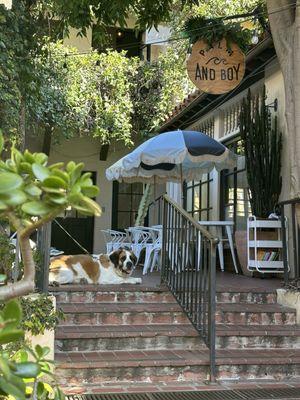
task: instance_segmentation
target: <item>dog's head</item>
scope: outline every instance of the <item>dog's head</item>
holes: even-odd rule
[[[123,277],[127,277],[130,276],[137,261],[137,258],[132,251],[128,250],[124,248],[121,248],[109,254],[110,261],[114,264],[115,270],[117,274]]]

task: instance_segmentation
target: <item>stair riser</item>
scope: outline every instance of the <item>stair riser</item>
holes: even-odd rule
[[[56,293],[55,296],[57,300],[57,303],[93,303],[110,302],[117,303],[115,302],[126,303],[158,303],[175,302],[174,298],[172,294],[167,292],[102,292],[66,292]]]
[[[104,313],[77,313],[79,314],[67,313],[65,315],[65,320],[60,322],[60,325],[107,325],[129,325],[134,324],[138,325],[149,324],[179,324],[183,323],[185,324],[190,323],[188,319],[183,313],[179,312],[171,312],[152,313],[144,312],[114,313]]]
[[[277,295],[274,293],[262,293],[240,292],[242,293],[236,292],[232,293],[230,292],[226,292],[222,293],[218,292],[216,296],[217,302],[224,303],[239,303],[262,304],[273,304],[277,303]]]
[[[155,350],[176,349],[197,350],[206,349],[205,343],[204,345],[198,337],[183,337],[158,336],[154,337],[143,337],[121,338],[107,338],[85,339],[68,339],[56,340],[55,345],[57,351],[95,351],[136,350],[146,350],[153,349]]]
[[[239,312],[232,312],[219,310],[216,314],[216,323],[224,323],[234,325],[292,325],[296,323],[296,317],[295,313],[283,312],[247,312],[243,313]]]
[[[300,347],[300,338],[296,336],[240,336],[229,336],[223,337],[217,336],[216,345],[218,349],[256,349],[263,348],[261,349],[282,348],[291,348],[295,349]]]
[[[57,367],[56,372],[60,385],[72,387],[73,386],[79,386],[87,384],[122,383],[133,383],[140,382],[155,383],[162,382],[166,383],[171,382],[197,381],[200,382],[207,379],[209,371],[208,366],[194,366],[164,367],[157,366],[155,367],[145,367],[103,368],[67,370]],[[227,365],[217,366],[217,380],[240,380],[244,381],[251,380],[263,380],[270,379],[278,381],[283,381],[294,380],[300,377],[300,364],[282,365],[257,365]]]

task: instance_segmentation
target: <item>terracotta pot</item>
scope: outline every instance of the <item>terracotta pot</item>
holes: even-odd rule
[[[245,230],[235,231],[235,239],[236,249],[240,265],[243,275],[247,276],[252,277],[252,272],[247,269],[247,231]]]

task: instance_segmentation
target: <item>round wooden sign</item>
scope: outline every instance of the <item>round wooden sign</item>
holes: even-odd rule
[[[227,48],[227,44],[225,38],[220,42],[216,43],[213,47],[209,48],[207,43],[201,40],[197,41],[192,48],[192,52],[187,62],[187,69],[189,77],[198,88],[205,92],[213,94],[220,94],[228,92],[235,88],[242,81],[245,71],[245,56],[237,44],[232,43],[230,49]]]

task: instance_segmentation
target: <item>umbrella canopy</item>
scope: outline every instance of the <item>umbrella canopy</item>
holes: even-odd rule
[[[156,136],[146,141],[106,170],[106,176],[108,180],[117,180],[121,182],[139,182],[154,183],[170,181],[177,181],[198,179],[204,173],[209,173],[214,167],[218,170],[233,168],[236,163],[236,156],[223,145],[205,134],[195,131],[179,131],[167,132]]]

